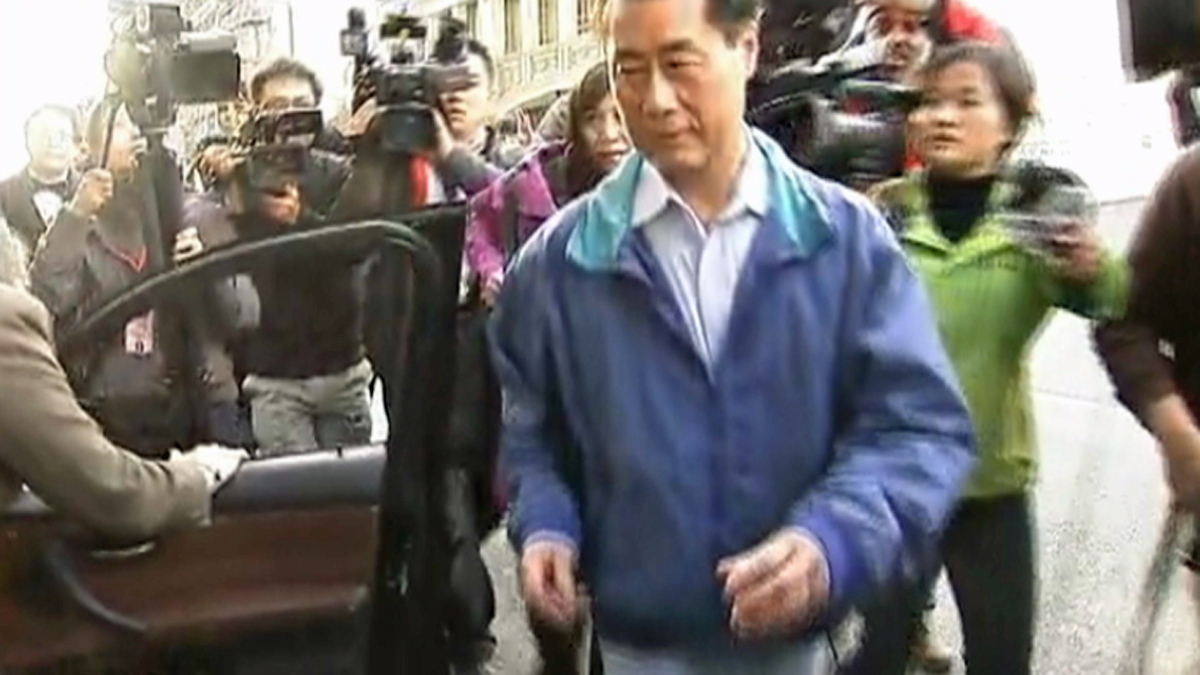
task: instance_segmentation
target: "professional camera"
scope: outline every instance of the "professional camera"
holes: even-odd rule
[[[174,107],[179,104],[213,102],[232,99],[238,95],[240,79],[240,58],[236,51],[236,39],[231,34],[194,32],[175,3],[147,3],[138,7],[130,25],[118,30],[111,47],[105,57],[105,66],[109,77],[136,123],[142,126],[167,127],[174,119]]]
[[[1200,0],[1120,0],[1118,4],[1122,41],[1122,53],[1125,69],[1131,78],[1138,81],[1152,78],[1166,71],[1200,64]]]
[[[434,149],[437,141],[433,111],[439,104],[438,97],[447,92],[473,85],[472,75],[465,65],[467,54],[466,26],[461,22],[445,18],[430,59],[425,58],[424,45],[428,32],[419,19],[406,15],[391,14],[384,17],[379,28],[380,43],[386,48],[387,59],[383,60],[370,54],[370,43],[362,10],[351,9],[347,27],[341,33],[342,54],[355,60],[355,91],[353,107],[357,108],[370,98],[374,98],[380,107],[380,113],[370,133],[370,141],[385,151],[411,154]]]
[[[233,177],[246,194],[267,193],[281,194],[289,182],[294,182],[305,173],[311,148],[323,128],[323,116],[318,108],[268,111],[256,113],[242,126],[234,155],[239,161]]]
[[[798,163],[820,175],[852,186],[859,187],[902,174],[906,155],[905,124],[907,116],[920,100],[919,91],[874,77],[880,54],[874,46],[866,45],[837,54],[813,64],[798,60],[773,69],[751,83],[748,92],[748,119],[778,141]]]

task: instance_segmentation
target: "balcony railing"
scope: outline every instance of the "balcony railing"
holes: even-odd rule
[[[569,74],[598,61],[602,58],[601,44],[594,34],[574,36],[569,40],[503,56],[497,62],[498,84],[503,100],[507,102],[518,101],[526,96],[546,89],[553,86]]]

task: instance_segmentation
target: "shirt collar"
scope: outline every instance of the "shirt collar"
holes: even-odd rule
[[[761,218],[766,214],[769,202],[769,185],[766,161],[761,150],[748,131],[745,135],[745,151],[732,198],[717,218],[718,222],[727,221],[747,211]],[[669,185],[659,170],[647,160],[642,167],[635,192],[632,213],[632,220],[635,227],[641,227],[656,219],[671,205],[687,208],[686,203],[674,188]]]

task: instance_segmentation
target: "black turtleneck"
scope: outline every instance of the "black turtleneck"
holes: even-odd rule
[[[946,239],[955,244],[966,238],[985,214],[995,180],[995,175],[977,178],[954,178],[929,174],[927,181],[931,214],[935,225]]]

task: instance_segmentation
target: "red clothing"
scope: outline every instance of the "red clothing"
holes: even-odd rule
[[[953,39],[967,41],[977,41],[998,44],[1006,41],[1006,37],[998,25],[976,9],[958,0],[944,0],[943,19],[943,27],[947,35]]]

